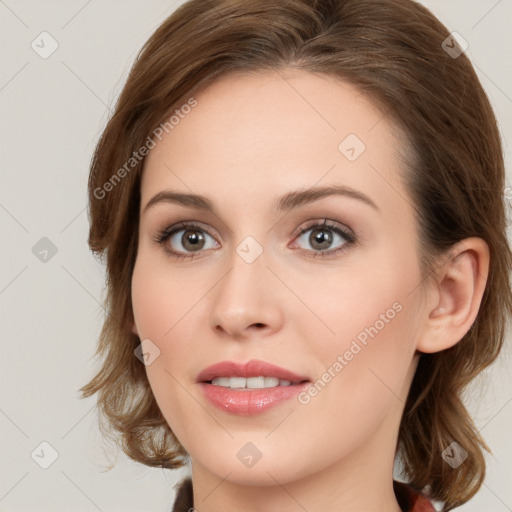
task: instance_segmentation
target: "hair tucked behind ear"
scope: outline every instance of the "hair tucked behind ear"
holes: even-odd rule
[[[402,156],[406,169],[403,177],[416,209],[425,282],[435,274],[436,262],[454,244],[467,237],[480,237],[488,243],[491,257],[488,281],[478,315],[468,334],[450,350],[421,356],[400,425],[399,446],[409,482],[419,489],[426,487],[433,498],[444,501],[446,511],[467,501],[477,492],[486,474],[482,448],[486,448],[462,401],[462,393],[468,383],[497,357],[504,339],[507,322],[512,312],[512,296],[509,279],[512,256],[507,242],[504,200],[504,164],[499,132],[491,106],[465,53],[453,59],[442,47],[450,32],[425,8],[412,0],[193,0],[183,5],[157,29],[139,54],[109,122],[98,143],[91,166],[89,182],[90,248],[107,259],[107,314],[96,353],[103,358],[103,367],[83,389],[83,397],[99,392],[98,405],[110,428],[118,434],[125,452],[134,459],[149,465],[172,468],[181,465],[186,453],[168,427],[152,395],[143,365],[132,353],[140,341],[130,330],[133,320],[130,285],[137,251],[142,160],[106,193],[108,183],[185,95],[226,73],[294,67],[339,78],[353,84],[370,97],[406,136],[410,151]],[[440,455],[455,440],[469,455],[457,469],[447,464]]]

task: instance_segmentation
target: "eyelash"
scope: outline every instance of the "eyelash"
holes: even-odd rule
[[[346,250],[348,247],[356,244],[358,240],[354,234],[340,227],[339,225],[331,223],[326,219],[321,223],[315,223],[303,228],[294,236],[294,240],[311,230],[317,228],[324,230],[331,230],[346,240],[342,247],[333,250],[315,251],[303,249],[299,249],[300,252],[313,253],[313,257],[319,257],[323,258]],[[198,224],[191,222],[182,222],[166,228],[156,233],[153,240],[158,244],[163,246],[171,236],[180,231],[197,230],[207,234],[213,238],[211,234]],[[198,256],[195,254],[186,254],[172,250],[164,246],[164,250],[171,256],[178,259],[192,259]],[[197,251],[199,253],[204,251]]]

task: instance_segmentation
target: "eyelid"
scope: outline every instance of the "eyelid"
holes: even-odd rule
[[[180,221],[173,224],[171,224],[157,232],[157,236],[164,234],[169,235],[173,234],[178,231],[185,229],[192,228],[196,228],[199,230],[204,232],[213,238],[218,237],[218,233],[214,230],[215,236],[211,233],[212,230],[204,224],[200,222],[196,221]]]
[[[337,221],[326,218],[322,218],[320,219],[314,219],[306,223],[306,226],[298,227],[294,234],[294,239],[314,227],[324,227],[339,230],[343,235],[348,237],[355,242],[357,239],[355,232],[351,228],[344,224]]]
[[[205,225],[197,221],[180,221],[157,231],[156,234],[152,237],[154,241],[158,244],[162,244],[175,234],[175,233],[183,230],[186,231],[194,228],[205,233],[209,236],[214,239],[217,244],[220,243],[216,240],[216,236],[211,233],[209,228],[204,227]]]

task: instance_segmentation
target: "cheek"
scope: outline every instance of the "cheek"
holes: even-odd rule
[[[204,332],[204,318],[199,319],[203,307],[198,301],[208,288],[194,285],[189,278],[185,284],[183,273],[170,272],[170,268],[141,258],[136,261],[131,284],[132,302],[135,322],[141,341],[149,339],[158,349],[158,355],[151,364],[146,366],[146,372],[157,403],[168,421],[187,414],[190,407],[190,397],[183,388],[191,385],[194,365],[194,353],[198,353],[196,345],[199,338],[193,331],[198,326],[202,326]],[[171,425],[172,429],[179,435],[180,431],[179,425]],[[179,405],[188,403],[189,407],[181,410]]]
[[[411,321],[411,307],[400,300],[400,306],[388,313],[388,323],[375,321],[375,312],[381,312],[381,308],[366,309],[366,321],[362,321],[363,328],[357,325],[365,313],[359,312],[358,322],[353,322],[350,314],[340,315],[337,326],[341,329],[345,328],[356,334],[340,337],[320,354],[321,359],[313,385],[302,397],[298,417],[302,417],[305,423],[315,418],[316,428],[324,439],[345,439],[335,450],[330,444],[321,443],[312,450],[311,458],[316,450],[323,450],[325,458],[345,456],[350,450],[367,442],[372,433],[378,431],[384,421],[389,426],[387,418],[400,417],[410,384],[409,379],[414,353],[414,346],[409,336]],[[383,309],[381,313],[386,314],[387,309]]]
[[[141,339],[147,338],[164,339],[176,323],[187,314],[197,300],[201,291],[197,285],[189,280],[184,283],[183,276],[170,269],[168,264],[164,266],[159,260],[144,258],[144,250],[136,262],[133,274],[131,288],[134,317]]]
[[[293,287],[295,293],[304,303],[296,302],[295,312],[291,309],[287,311],[287,315],[293,318],[294,323],[300,325],[300,331],[307,334],[311,341],[315,340],[315,347],[327,352],[348,349],[352,340],[358,338],[362,343],[374,337],[383,338],[380,333],[400,330],[403,325],[398,321],[398,317],[404,317],[401,311],[409,300],[408,295],[412,288],[409,283],[414,282],[417,276],[416,269],[411,265],[396,263],[391,260],[387,266],[381,260],[373,262],[364,262],[356,270],[351,267],[348,271],[341,269],[330,272],[310,272],[299,277],[295,276]]]
[[[413,254],[395,254],[390,248],[378,257],[361,265],[360,272],[348,272],[341,277],[326,279],[324,288],[311,287],[311,277],[304,278],[302,285],[310,304],[325,325],[323,327],[313,315],[298,320],[301,324],[301,332],[306,332],[307,324],[312,322],[322,330],[309,330],[308,358],[319,362],[317,369],[318,388],[327,401],[344,406],[336,410],[342,415],[350,410],[356,415],[377,413],[388,400],[406,400],[408,374],[415,351],[415,334],[418,318],[415,293],[411,293],[419,282],[420,274]],[[318,332],[324,333],[321,337]]]

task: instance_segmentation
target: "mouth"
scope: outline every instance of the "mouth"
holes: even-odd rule
[[[246,416],[259,414],[292,398],[305,388],[312,381],[306,377],[264,361],[252,360],[244,364],[227,361],[216,364],[204,369],[197,377],[197,382],[201,387],[204,395],[208,401],[218,408],[226,412]]]
[[[232,376],[230,377],[218,377],[206,382],[215,386],[219,386],[231,389],[243,389],[247,390],[254,389],[264,389],[268,388],[292,386],[308,382],[307,380],[299,381],[292,381],[272,376],[267,377],[265,376],[261,376],[247,377],[249,378]]]

